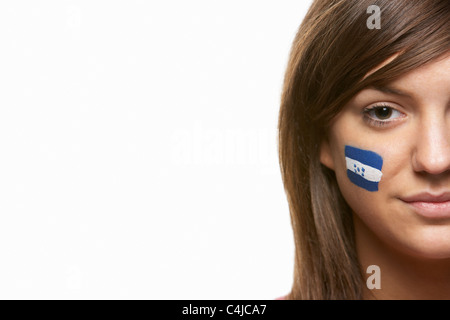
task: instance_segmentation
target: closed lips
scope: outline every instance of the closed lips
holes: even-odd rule
[[[434,195],[430,193],[422,193],[411,196],[401,198],[403,201],[411,203],[412,202],[434,203],[442,203],[449,202],[450,200],[450,190],[449,192],[445,192],[438,194]]]
[[[438,194],[422,193],[411,196],[399,198],[413,208],[415,212],[424,217],[429,218],[450,218],[450,192],[443,192]]]

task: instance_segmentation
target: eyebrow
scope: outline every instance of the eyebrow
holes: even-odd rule
[[[389,94],[393,94],[395,95],[402,96],[406,97],[411,98],[411,95],[399,89],[389,86],[371,86],[370,88]]]

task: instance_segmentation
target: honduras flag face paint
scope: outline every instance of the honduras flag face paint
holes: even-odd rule
[[[381,179],[382,175],[381,169],[383,164],[383,160],[381,156],[374,152],[353,147],[347,145],[345,148],[345,153],[347,169],[347,175],[351,182],[360,187],[370,191],[378,191],[378,184]]]

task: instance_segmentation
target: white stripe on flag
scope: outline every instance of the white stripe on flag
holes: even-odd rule
[[[359,168],[359,173],[357,170],[356,173],[357,174],[361,176],[365,179],[369,181],[375,182],[379,182],[381,180],[382,172],[379,170],[375,168],[366,165],[356,160],[346,157],[346,161],[347,169],[355,173],[355,169]],[[364,173],[362,170],[364,167]],[[361,175],[364,174],[364,176]]]

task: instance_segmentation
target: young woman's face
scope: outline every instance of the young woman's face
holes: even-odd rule
[[[336,177],[342,194],[354,212],[355,228],[363,229],[384,245],[408,254],[424,258],[450,258],[450,54],[444,58],[436,60],[405,75],[382,88],[368,88],[358,93],[345,107],[332,124],[327,141],[321,145],[321,163],[335,171]],[[375,168],[382,162],[381,170]]]

